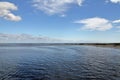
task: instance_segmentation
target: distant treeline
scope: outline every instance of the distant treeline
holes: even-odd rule
[[[119,46],[120,46],[120,43],[64,43],[67,45],[84,45],[97,46],[116,46],[114,47]]]
[[[70,45],[68,44],[75,45],[120,45],[120,43],[64,43],[66,44]]]
[[[120,43],[0,43],[0,47],[9,46],[7,47],[12,46],[41,46],[54,45],[96,45],[100,46],[98,45],[103,46],[101,45],[106,46],[108,45],[109,47],[109,45],[114,46],[120,46]]]

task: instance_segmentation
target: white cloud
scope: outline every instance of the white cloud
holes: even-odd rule
[[[17,10],[18,9],[17,6],[16,7],[13,3],[7,2],[0,2],[0,17],[1,17],[7,20],[14,21],[20,21],[21,19],[21,17],[19,16],[14,15],[11,11]]]
[[[83,24],[83,25],[82,29],[94,31],[94,30],[99,31],[104,31],[109,30],[113,27],[111,22],[108,20],[103,18],[95,17],[94,18],[90,18],[76,21],[73,23],[76,23]]]
[[[113,3],[120,3],[120,0],[109,0]]]
[[[113,23],[120,23],[120,19],[118,20],[114,20]]]
[[[68,5],[72,4],[76,4],[80,6],[82,5],[83,0],[33,0],[33,6],[34,6],[38,9],[50,15],[57,14],[62,14],[66,11],[67,11],[70,6]]]

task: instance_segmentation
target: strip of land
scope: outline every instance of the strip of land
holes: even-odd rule
[[[79,45],[90,46],[103,47],[107,47],[105,48],[109,47],[107,48],[113,48],[120,49],[120,43],[65,43],[65,45]]]
[[[89,47],[89,45],[92,46],[100,47],[113,48],[120,49],[120,43],[112,43],[106,44],[108,43],[104,44],[106,43],[102,44],[98,43],[96,44],[87,44]]]
[[[28,47],[33,46],[46,46],[57,45],[61,46],[59,45],[77,45],[90,46],[103,47],[117,48],[120,49],[120,43],[0,43],[0,47],[7,47],[5,46],[10,47],[17,46],[15,47],[19,46],[24,47],[24,46]]]

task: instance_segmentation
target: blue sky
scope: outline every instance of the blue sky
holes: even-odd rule
[[[91,42],[120,42],[120,0],[1,0],[0,3],[0,33],[17,35],[18,34],[29,34],[33,36],[37,36],[41,35],[46,37],[60,39],[69,40]]]

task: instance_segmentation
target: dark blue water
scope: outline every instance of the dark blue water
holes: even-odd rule
[[[0,47],[0,80],[120,80],[120,50],[118,49],[106,48],[102,48],[87,46],[56,46],[52,46],[48,45],[50,46],[33,46],[27,47],[23,46],[14,46],[10,47],[4,46],[5,47]]]

